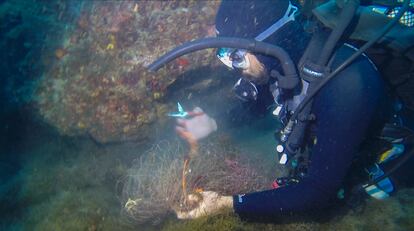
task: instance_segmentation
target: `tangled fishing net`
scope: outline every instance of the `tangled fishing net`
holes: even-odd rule
[[[183,163],[188,159],[188,149],[178,141],[163,141],[154,146],[133,163],[123,187],[122,198],[121,198],[125,213],[130,217],[140,223],[151,222],[156,223],[175,209],[192,209],[186,205],[185,191],[190,194],[205,191],[215,191],[222,195],[230,195],[266,189],[269,185],[269,180],[264,177],[254,168],[252,163],[237,150],[224,145],[215,145],[211,143],[199,146],[197,155],[190,160],[188,164],[188,168],[183,167]],[[185,174],[185,183],[182,179]]]

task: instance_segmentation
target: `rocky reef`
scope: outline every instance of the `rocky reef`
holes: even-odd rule
[[[212,51],[200,52],[175,60],[157,73],[148,73],[146,66],[174,47],[186,41],[214,35],[214,15],[219,2],[214,1],[86,1],[77,7],[79,14],[66,20],[67,28],[63,33],[59,45],[44,54],[49,57],[48,66],[40,82],[36,92],[36,106],[42,118],[57,128],[60,133],[66,135],[89,135],[99,143],[103,143],[151,138],[154,124],[161,125],[169,106],[163,98],[169,87],[180,75],[186,71],[211,64],[214,57]],[[62,7],[63,12],[71,10],[67,7]]]

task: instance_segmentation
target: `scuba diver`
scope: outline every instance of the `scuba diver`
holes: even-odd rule
[[[395,45],[405,52],[413,47],[413,29],[401,22],[403,13],[412,15],[412,9],[407,11],[409,1],[389,5],[380,0],[374,7],[372,1],[329,1],[315,8],[311,16],[300,13],[300,5],[288,0],[239,1],[223,0],[216,15],[216,29],[218,38],[234,37],[256,40],[255,46],[264,42],[283,48],[291,59],[277,59],[273,56],[262,54],[270,51],[264,48],[260,52],[250,51],[247,44],[245,49],[220,47],[216,56],[227,66],[242,75],[234,86],[234,91],[243,101],[256,101],[261,97],[271,96],[274,103],[273,114],[285,127],[276,133],[275,153],[279,156],[275,162],[288,169],[289,175],[275,180],[270,190],[230,196],[208,191],[202,192],[202,199],[196,208],[190,211],[176,211],[178,218],[189,219],[214,213],[223,208],[232,208],[241,218],[252,219],[272,218],[313,213],[330,207],[340,200],[351,198],[353,193],[363,192],[377,199],[385,198],[395,191],[398,183],[390,174],[397,175],[411,160],[407,150],[411,150],[412,131],[404,126],[409,119],[399,114],[409,115],[412,111],[403,107],[395,98],[374,62],[358,47],[361,41],[367,41],[367,48],[379,40],[382,44]],[[221,127],[198,107],[192,112],[198,115],[193,117],[178,119],[176,129],[179,134],[190,134],[198,141]],[[364,33],[356,18],[363,18],[372,15],[389,24],[382,35],[375,39],[376,33]],[[409,31],[402,44],[394,40],[401,30]],[[282,50],[274,49],[281,56],[285,55]],[[189,201],[198,198],[190,195]],[[261,94],[267,90],[272,94]],[[394,9],[394,16],[389,15]],[[361,182],[356,184],[354,178]],[[398,6],[401,12],[395,11]]]

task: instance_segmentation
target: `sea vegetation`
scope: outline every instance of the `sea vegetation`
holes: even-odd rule
[[[300,222],[288,224],[284,224],[280,225],[274,224],[258,223],[242,221],[241,219],[229,211],[226,210],[221,213],[216,215],[206,217],[202,217],[194,220],[176,221],[171,220],[167,222],[164,226],[162,230],[165,231],[173,231],[177,230],[184,231],[190,231],[194,230],[205,231],[215,230],[220,231],[253,231],[257,230],[270,231],[276,231],[281,230],[288,231],[317,230],[317,224],[312,222],[306,223]]]
[[[357,211],[353,210],[349,210],[347,214],[334,219],[328,223],[321,225],[321,227],[327,230],[413,230],[414,224],[414,189],[410,188],[406,188],[399,191],[391,197],[385,200],[376,200],[371,198],[367,199],[363,205],[363,210]]]

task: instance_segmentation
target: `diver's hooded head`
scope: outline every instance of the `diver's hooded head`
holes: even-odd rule
[[[218,37],[231,37],[248,38],[253,39],[274,24],[286,14],[290,4],[289,0],[223,0],[216,15],[216,28]],[[300,23],[296,21],[290,21],[280,28],[275,32],[262,41],[279,46],[286,50],[296,64],[302,55],[305,48],[309,40],[309,36],[304,31]],[[280,64],[275,58],[263,55],[257,55],[258,60],[263,63],[268,71],[275,69],[281,72]]]

